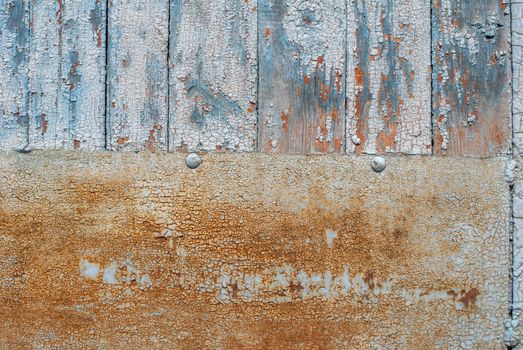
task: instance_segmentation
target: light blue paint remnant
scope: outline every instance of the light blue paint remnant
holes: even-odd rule
[[[115,262],[112,262],[111,264],[104,269],[103,276],[103,280],[102,280],[104,284],[117,284],[119,283],[116,277],[116,275],[117,267]]]
[[[79,267],[80,271],[80,275],[88,279],[96,280],[98,276],[100,271],[100,267],[98,264],[92,263],[84,259],[81,259],[80,262]]]

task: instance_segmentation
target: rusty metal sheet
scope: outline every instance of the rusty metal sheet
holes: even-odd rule
[[[0,153],[0,348],[57,348],[296,349],[503,349],[504,324],[509,308],[509,239],[510,193],[504,177],[505,162],[501,159],[477,159],[410,157],[390,158],[384,173],[373,173],[366,157],[335,156],[207,155],[198,170],[188,170],[181,154],[144,154],[44,151],[27,154]]]

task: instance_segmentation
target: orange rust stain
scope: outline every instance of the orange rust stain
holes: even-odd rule
[[[390,125],[390,129],[388,133],[383,130],[379,132],[379,133],[376,140],[377,142],[377,146],[378,152],[382,153],[386,153],[387,149],[394,150],[396,147],[395,139],[397,131],[398,124],[397,123],[393,123]]]
[[[47,117],[45,113],[42,113],[41,118],[41,125],[42,135],[47,133],[48,129],[48,122],[46,118]]]
[[[59,7],[56,13],[57,21],[58,25],[62,25],[63,19],[63,12],[64,8],[63,4],[63,0],[57,0]]]
[[[311,80],[308,75],[305,75],[303,80],[306,85],[310,84],[311,82]]]
[[[318,56],[317,61],[316,59],[317,63],[318,64],[320,65],[324,63],[324,57],[322,56]]]
[[[129,137],[127,136],[120,136],[122,137],[118,137],[117,142],[118,145],[124,145],[129,139]]]
[[[265,29],[264,27],[264,35],[266,39],[270,39],[269,38],[271,34],[271,32],[270,28],[266,27]]]
[[[251,101],[250,100],[249,105],[248,112],[251,113],[253,113],[256,109],[256,103]]]
[[[355,80],[356,84],[358,87],[362,87],[365,74],[363,70],[359,67],[356,67],[355,70]]]
[[[487,140],[489,140],[492,144],[497,145],[497,146],[502,145],[506,142],[507,136],[505,129],[501,127],[499,123],[493,122],[495,123],[491,123],[490,127],[488,129]],[[476,123],[479,118],[480,118],[477,114],[476,117]]]
[[[97,47],[100,48],[102,47],[102,33],[101,29],[98,29],[97,32]]]
[[[320,95],[323,102],[324,102],[328,101],[331,91],[331,87],[328,85],[321,82],[320,83]]]
[[[126,161],[105,163],[94,161],[92,169],[72,164],[36,176],[38,200],[23,186],[11,184],[14,197],[29,195],[29,202],[0,196],[0,227],[4,240],[0,247],[0,255],[14,258],[13,288],[0,285],[3,301],[0,307],[0,317],[9,327],[0,327],[0,338],[11,348],[22,348],[27,339],[39,341],[44,331],[54,333],[45,343],[50,347],[71,347],[76,339],[80,347],[86,347],[85,339],[92,339],[95,348],[101,339],[108,348],[125,348],[130,343],[137,348],[155,348],[155,343],[142,334],[157,334],[176,347],[191,349],[209,349],[209,340],[224,339],[210,347],[273,349],[290,348],[337,349],[336,339],[350,333],[353,348],[365,348],[372,337],[383,339],[380,326],[387,321],[402,338],[419,330],[420,325],[400,322],[407,317],[426,316],[427,308],[453,320],[462,316],[442,301],[406,308],[405,301],[396,295],[373,294],[389,276],[400,276],[401,285],[392,288],[447,290],[456,287],[453,297],[468,308],[477,304],[479,289],[464,289],[461,277],[448,277],[442,269],[444,263],[425,275],[422,259],[433,259],[438,265],[442,251],[422,248],[424,243],[439,239],[432,229],[419,223],[445,218],[457,203],[449,203],[449,199],[428,183],[414,190],[396,184],[386,185],[370,197],[366,180],[356,187],[344,186],[343,176],[338,176],[340,169],[276,164],[277,172],[273,173],[253,162],[247,165],[262,179],[274,178],[268,186],[250,183],[239,168],[223,169],[225,163],[208,163],[210,169],[197,175],[173,167],[172,156],[165,162],[159,157],[151,177],[142,175],[139,170],[146,165]],[[350,274],[359,274],[370,289],[369,295],[358,296],[351,292],[338,298],[303,299],[304,286],[295,277],[300,270],[320,274],[328,270],[336,277],[344,273],[344,263],[350,264]],[[103,268],[114,262],[130,261],[154,282],[152,287],[141,290],[135,277],[115,285],[104,284],[100,275],[95,282],[79,277],[78,261],[85,258]],[[242,301],[240,277],[286,265],[294,267],[293,278],[287,285],[276,288],[262,281],[261,293],[270,298],[282,297],[281,303],[261,299],[250,303]],[[428,332],[418,344],[432,344],[452,338],[456,328],[443,327],[436,332],[428,325]],[[206,291],[203,285],[223,287],[218,276],[223,273],[232,275],[227,291],[232,299],[228,304],[217,302],[217,290]],[[164,239],[155,238],[170,220],[182,236],[175,238],[171,249]],[[478,212],[483,211],[480,190],[463,193],[466,200],[478,204]],[[337,249],[329,248],[325,241],[326,229],[337,232]],[[242,188],[239,192],[222,186],[224,174],[238,180],[233,187]],[[305,191],[289,191],[289,184],[307,184]],[[116,274],[127,274],[126,265],[120,265]],[[339,184],[339,195],[332,192],[333,184]],[[176,335],[188,329],[192,330],[179,339]],[[372,197],[381,195],[387,200],[373,201]],[[454,251],[461,251],[459,242],[454,242]],[[286,207],[293,202],[300,204],[294,208]],[[287,196],[290,201],[277,202]],[[214,273],[206,280],[209,269]],[[483,203],[489,209],[494,204]]]
[[[282,126],[283,131],[286,133],[288,133],[289,129],[289,113],[287,112],[281,112],[280,117],[283,123]]]
[[[355,105],[357,122],[356,120],[356,135],[360,140],[360,144],[356,146],[355,150],[356,154],[362,154],[365,149],[366,136],[366,132],[364,132],[364,119],[366,119],[366,112],[364,108],[362,111],[362,102],[365,103],[365,101],[362,101],[362,96],[358,93],[356,97],[356,101]]]
[[[450,290],[446,293],[450,296],[451,296],[457,301],[461,303],[465,306],[465,309],[469,309],[474,306],[476,305],[478,296],[480,294],[478,289],[476,288],[472,288],[469,290],[464,290],[464,289],[457,292],[453,290]]]

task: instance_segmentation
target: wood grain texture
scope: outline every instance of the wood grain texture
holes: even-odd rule
[[[10,1],[2,0],[0,4],[0,148],[8,149],[25,147],[28,142],[29,104],[28,70],[30,33],[29,26],[30,19],[29,0],[14,0]]]
[[[62,87],[60,79],[62,75],[61,59],[63,54],[63,14],[64,10],[62,1],[53,1],[38,0],[32,1],[31,10],[31,50],[29,71],[31,95],[30,106],[31,112],[29,133],[30,147],[38,149],[48,149],[61,148],[61,143],[66,141],[68,136],[68,115],[60,115],[58,110],[59,98]]]
[[[169,2],[162,0],[111,0],[109,4],[108,83],[107,149],[112,150],[167,150],[168,96],[168,68],[167,63],[169,11]]]
[[[217,150],[252,151],[256,149],[257,93],[257,0],[174,0],[171,5],[170,72],[170,137],[172,149],[216,151]]]
[[[43,348],[50,349],[297,349],[361,350],[380,349],[503,349],[504,323],[510,303],[509,248],[510,194],[501,159],[478,159],[419,157],[391,157],[385,174],[375,174],[368,165],[369,157],[319,157],[248,154],[211,154],[196,171],[186,168],[184,154],[138,155],[120,152],[35,152],[28,155],[0,152],[0,347],[7,349]]]
[[[63,29],[61,65],[61,87],[58,105],[58,114],[66,116],[68,134],[64,148],[84,148],[93,150],[105,148],[105,96],[106,88],[105,84],[106,72],[105,62],[106,58],[106,5],[105,0],[85,0],[81,1],[69,0],[63,0]]]
[[[38,0],[32,2],[31,10],[32,16],[32,26],[30,68],[31,112],[29,133],[30,147],[37,149],[71,148],[102,149],[105,145],[105,5],[103,0],[75,1],[71,0],[49,1]]]
[[[345,100],[346,10],[346,1],[342,0],[285,1],[259,0],[259,101],[259,149],[264,152],[309,154],[314,153],[344,153],[345,117]]]
[[[433,112],[434,138],[434,154],[441,155],[492,156],[509,151],[510,146],[511,124],[511,78],[510,35],[510,14],[507,0],[481,0],[475,1],[435,0],[433,8],[432,30],[433,34]]]
[[[404,1],[382,0],[350,0],[348,10],[348,39],[347,118],[347,152],[376,154],[383,153],[430,154],[432,150],[431,142],[430,63],[430,0],[410,0]]]

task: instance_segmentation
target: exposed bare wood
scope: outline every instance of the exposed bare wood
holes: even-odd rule
[[[260,59],[259,66],[259,149],[264,152],[309,154],[310,153],[344,153],[345,117],[345,100],[346,8],[346,0],[285,1],[259,0],[259,24],[258,29]]]
[[[188,1],[174,0],[171,6],[171,23],[170,56],[171,60],[170,117],[171,149],[196,150],[221,150],[252,151],[256,149],[257,92],[257,1],[231,0],[192,0]]]
[[[347,152],[366,153],[383,153],[430,154],[432,150],[431,142],[430,63],[430,0],[412,0],[404,1],[382,0],[375,1],[363,0],[350,0],[348,11],[348,68],[347,91],[348,106],[347,117]]]
[[[511,68],[510,45],[510,10],[507,0],[434,0],[432,28],[433,34],[433,104],[434,150],[435,154],[478,156],[491,156],[509,151],[511,135]]]
[[[108,100],[107,147],[111,150],[163,150],[167,149],[168,92],[167,81],[168,70],[167,63],[169,2],[161,0],[111,0],[109,4],[108,81]]]

